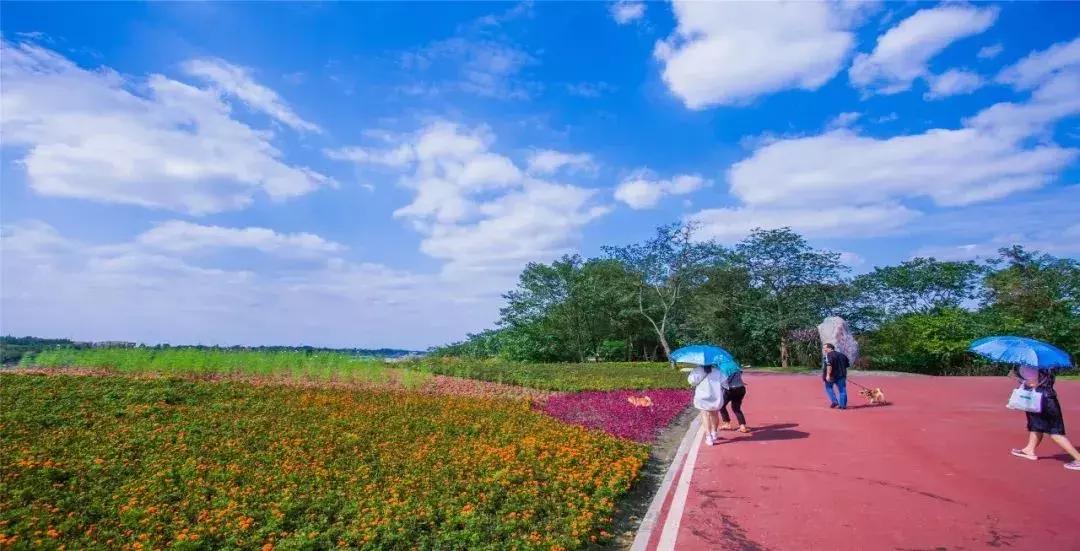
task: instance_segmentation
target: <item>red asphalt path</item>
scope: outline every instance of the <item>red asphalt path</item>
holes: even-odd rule
[[[1027,442],[1024,414],[1003,407],[1012,388],[1009,378],[852,377],[858,383],[882,388],[891,404],[866,408],[850,382],[848,411],[830,410],[819,378],[793,375],[746,374],[748,393],[743,408],[754,434],[745,435],[724,431],[724,442],[712,447],[702,444],[672,469],[679,469],[666,495],[647,547],[686,550],[964,550],[985,549],[1080,550],[1080,472],[1064,470],[1065,454],[1048,438],[1038,450],[1039,462],[1012,457],[1008,451]],[[1080,443],[1080,382],[1061,381],[1056,385],[1074,443]],[[678,487],[690,475],[681,516]],[[666,545],[660,544],[663,527],[670,526]]]

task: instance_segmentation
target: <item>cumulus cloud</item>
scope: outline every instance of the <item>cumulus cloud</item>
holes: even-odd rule
[[[528,172],[536,174],[552,174],[564,168],[587,170],[595,168],[592,156],[585,153],[569,153],[546,149],[533,151],[527,160]]]
[[[530,261],[546,261],[572,250],[584,225],[607,212],[607,208],[596,203],[594,190],[544,180],[542,175],[567,167],[592,162],[590,158],[544,150],[531,154],[528,169],[524,170],[508,157],[494,151],[495,137],[487,126],[469,127],[445,121],[436,121],[411,134],[399,137],[399,142],[385,144],[383,152],[376,148],[364,148],[364,158],[380,158],[390,151],[406,151],[400,157],[408,160],[400,170],[399,185],[413,193],[412,201],[394,212],[394,216],[407,221],[423,235],[421,250],[429,256],[444,261],[444,276],[472,279],[475,284],[484,277],[489,285],[506,285],[523,265]]]
[[[614,195],[617,200],[624,203],[636,211],[655,207],[664,196],[673,195],[684,195],[694,192],[707,184],[707,180],[696,174],[681,174],[668,179],[658,179],[654,173],[646,169],[639,169],[626,178],[616,187]]]
[[[238,99],[253,109],[264,113],[292,128],[300,131],[317,132],[321,131],[318,126],[299,117],[276,92],[256,82],[253,78],[249,69],[235,65],[218,58],[191,59],[183,64],[184,71],[193,76],[206,80],[222,92]]]
[[[863,136],[847,130],[834,130],[820,135],[775,141],[756,149],[750,157],[733,165],[728,174],[733,194],[749,204],[796,204],[803,201],[837,200],[861,203],[922,196],[946,206],[964,205],[1004,197],[1018,191],[1037,188],[1051,181],[1077,158],[1079,151],[1044,140],[1033,142],[1028,139],[1044,132],[1054,122],[1080,112],[1080,63],[1067,53],[1071,45],[1059,44],[1045,51],[1035,53],[1002,72],[998,79],[1012,84],[1019,90],[1034,88],[1028,101],[997,103],[964,121],[963,127],[955,129],[934,128],[919,134],[882,138]]]
[[[300,257],[340,252],[346,249],[343,245],[326,240],[316,235],[304,232],[289,234],[280,233],[270,229],[258,227],[234,228],[198,224],[176,220],[159,223],[153,228],[139,235],[136,239],[137,243],[150,249],[180,253],[222,249],[254,249],[266,253],[290,257]]]
[[[214,88],[201,88],[154,74],[143,80],[126,77],[106,67],[88,71],[53,51],[26,43],[12,43],[0,41],[0,73],[5,88],[0,99],[0,117],[4,130],[4,147],[19,146],[19,163],[26,172],[30,187],[38,194],[174,210],[197,215],[244,208],[261,193],[276,201],[299,196],[334,183],[327,177],[307,167],[286,164],[280,151],[272,144],[273,133],[253,128],[232,117],[231,107]]]
[[[932,100],[957,95],[970,93],[983,86],[984,80],[978,73],[957,69],[951,69],[939,75],[933,75],[928,78],[929,89],[924,95],[924,99]]]
[[[1031,94],[1027,101],[996,103],[965,120],[960,128],[934,128],[921,133],[882,138],[866,136],[846,128],[828,130],[818,135],[775,139],[756,144],[750,156],[732,165],[726,174],[731,194],[744,203],[740,206],[702,211],[689,217],[703,224],[703,235],[735,240],[754,227],[790,226],[811,236],[860,236],[900,229],[920,215],[903,202],[926,198],[941,206],[964,206],[1004,198],[1020,191],[1037,189],[1057,179],[1080,155],[1080,150],[1053,143],[1048,132],[1058,120],[1080,113],[1080,64],[1069,54],[1072,44],[1058,44],[1042,52],[1036,52],[1000,73],[998,79]]]
[[[644,17],[646,9],[646,5],[643,1],[631,0],[618,0],[611,5],[610,12],[613,19],[620,25],[625,25],[638,20]]]
[[[916,79],[929,77],[928,62],[955,41],[984,32],[995,22],[999,12],[997,7],[980,8],[964,5],[945,4],[937,7],[920,10],[890,29],[879,38],[873,51],[868,54],[863,53],[856,56],[849,71],[850,80],[857,87],[866,91],[884,94],[893,94],[908,90]]]
[[[812,2],[702,2],[676,0],[673,4],[677,25],[674,34],[656,44],[654,54],[663,66],[662,76],[669,89],[691,109],[744,103],[760,96],[790,88],[816,90],[839,72],[854,44],[854,37],[850,29],[855,16],[851,10],[860,8],[859,4]]]

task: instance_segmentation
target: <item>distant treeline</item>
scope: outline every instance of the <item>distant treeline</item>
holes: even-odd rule
[[[151,345],[143,345],[134,343],[115,341],[93,342],[82,342],[65,339],[50,339],[46,338],[2,336],[0,340],[0,353],[2,353],[2,363],[6,365],[19,362],[25,354],[60,348],[84,349],[89,348],[126,348],[135,347],[151,349],[174,349],[279,352],[297,352],[309,354],[334,353],[368,357],[396,358],[419,354],[421,352],[399,349],[385,348],[375,349],[353,348],[328,348],[308,346],[234,346],[172,345],[167,344]]]
[[[1076,355],[1080,350],[1080,262],[1014,247],[1000,249],[997,257],[978,261],[942,261],[932,258],[915,258],[897,265],[881,267],[852,279],[838,252],[816,249],[790,229],[756,230],[733,248],[696,238],[694,226],[676,225],[659,227],[656,236],[645,242],[624,247],[605,247],[601,258],[564,257],[549,264],[531,263],[521,273],[517,287],[504,295],[505,303],[497,326],[458,343],[434,349],[431,354],[526,361],[663,360],[671,349],[687,343],[712,342],[728,348],[744,363],[752,365],[817,366],[821,358],[816,326],[825,316],[838,315],[849,321],[861,346],[860,367],[932,373],[973,373],[985,368],[965,351],[972,339],[992,334],[1016,334],[1047,340]]]

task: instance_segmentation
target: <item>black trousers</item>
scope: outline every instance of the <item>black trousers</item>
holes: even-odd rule
[[[741,426],[746,424],[745,418],[741,409],[742,402],[746,394],[746,386],[729,389],[725,389],[723,396],[723,402],[719,411],[723,422],[727,423],[730,422],[730,417],[727,411],[727,406],[730,402],[733,411]]]

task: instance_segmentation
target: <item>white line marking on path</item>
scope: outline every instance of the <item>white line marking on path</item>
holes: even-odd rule
[[[705,427],[701,425],[693,445],[688,453],[686,462],[680,475],[675,494],[663,527],[657,549],[661,551],[668,551],[673,550],[678,534],[693,473],[695,467],[699,449],[705,433]]]
[[[640,525],[630,551],[647,551],[649,542],[655,529],[665,502],[673,484],[677,473],[681,473],[681,469],[695,436],[698,432],[700,421],[700,416],[695,416],[683,437],[662,481],[661,485],[654,496],[650,505]]]

